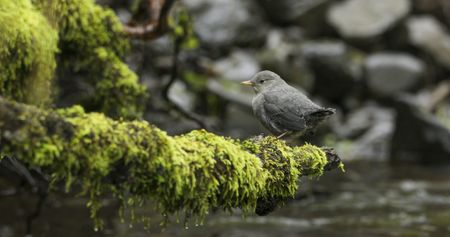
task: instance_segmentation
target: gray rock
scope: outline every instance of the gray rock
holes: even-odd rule
[[[361,76],[362,70],[362,56],[359,52],[348,47],[345,43],[338,41],[319,41],[317,42],[307,42],[301,46],[302,53],[314,75],[314,91],[322,96],[332,100],[339,100],[343,99],[343,95],[349,94]]]
[[[389,157],[390,139],[393,133],[394,117],[394,110],[385,108],[369,103],[354,111],[347,115],[345,120],[343,122],[339,122],[336,120],[332,120],[332,127],[333,133],[340,137],[341,141],[334,145],[341,156],[351,160],[354,159],[385,160]]]
[[[297,27],[289,27],[291,28],[276,29],[269,31],[267,35],[266,44],[258,55],[258,59],[263,69],[270,70],[275,72],[288,81],[300,86],[307,91],[311,90],[313,83],[313,75],[307,66],[306,61],[302,54],[301,47],[301,43],[303,39],[303,32]]]
[[[397,114],[395,122],[395,129],[392,140],[391,151],[391,160],[394,162],[418,162],[426,164],[450,163],[450,129],[437,120],[432,114],[426,113],[418,106],[414,98],[407,96],[401,96],[396,101],[396,108]]]
[[[234,44],[253,43],[264,39],[265,28],[260,11],[257,7],[256,3],[250,0],[188,0],[183,2],[193,14],[194,18],[194,25],[195,31],[198,35],[201,41],[208,46],[216,48],[228,46]]]
[[[434,17],[439,17],[442,21],[444,23],[448,26],[450,26],[450,13],[449,15],[450,7],[450,1],[446,0],[412,0],[413,5],[415,11],[421,14],[428,14],[436,16]]]
[[[407,91],[416,87],[420,82],[425,70],[424,64],[421,60],[410,55],[399,53],[376,53],[367,57],[365,63],[365,68],[367,84],[370,91],[376,95],[381,96],[391,96],[403,91]]]
[[[226,80],[220,79],[210,79],[207,83],[207,90],[217,95],[223,99],[234,103],[247,108],[251,110],[251,102],[254,94],[251,88],[243,86],[239,83],[235,81]]]
[[[184,108],[185,110],[190,111],[194,109],[195,100],[195,96],[192,91],[190,91],[184,83],[179,81],[175,81],[171,86],[168,92],[168,95],[169,99],[180,107]]]
[[[329,0],[275,0],[277,1],[271,0],[261,0],[257,2],[263,6],[263,7],[269,17],[274,21],[280,23],[288,23],[297,21],[303,16],[313,11],[329,2]]]
[[[444,25],[443,25],[432,16],[421,16],[419,17],[412,17],[408,19],[407,24],[409,39],[410,43],[421,49],[426,52],[433,56],[438,62],[450,70],[450,35]]]
[[[347,0],[342,2],[338,2],[329,9],[327,16],[329,22],[344,38],[365,39],[369,39],[381,35],[396,24],[399,20],[406,16],[410,10],[410,4],[409,0]]]
[[[252,53],[246,51],[240,50],[235,50],[227,57],[219,60],[214,63],[213,66],[214,71],[219,74],[220,77],[231,80],[240,82],[245,80],[249,80],[253,75],[260,71],[260,67],[258,62],[254,57]]]
[[[348,114],[343,122],[339,123],[334,122],[332,125],[333,132],[341,138],[352,139],[359,137],[378,124],[385,122],[393,122],[393,110],[381,107],[373,103],[368,102],[359,108],[353,111]]]

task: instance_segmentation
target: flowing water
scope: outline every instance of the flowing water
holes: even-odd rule
[[[97,232],[93,230],[88,211],[84,206],[85,199],[66,196],[49,197],[40,216],[33,224],[34,236],[115,236],[120,237],[161,236],[207,236],[218,237],[223,236],[240,237],[303,236],[308,237],[331,236],[343,236],[347,237],[358,236],[394,236],[423,237],[430,236],[441,237],[450,236],[450,167],[390,166],[383,163],[370,163],[366,161],[347,163],[345,174],[339,171],[328,173],[319,180],[303,179],[301,190],[297,198],[266,217],[250,216],[243,219],[238,210],[234,214],[214,213],[210,215],[202,226],[190,225],[188,229],[179,224],[170,225],[165,231],[161,232],[158,226],[158,218],[154,217],[155,223],[150,230],[146,231],[140,226],[130,227],[119,222],[115,212],[114,202],[106,202],[107,209],[101,214],[106,217],[107,225],[104,231]],[[24,236],[24,218],[35,199],[25,194],[0,199],[0,237]],[[151,215],[156,216],[153,212],[147,212]]]

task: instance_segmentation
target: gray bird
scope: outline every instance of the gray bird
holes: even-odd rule
[[[256,94],[252,101],[253,112],[263,125],[271,132],[280,138],[286,135],[299,137],[309,131],[313,131],[318,124],[336,112],[331,108],[324,108],[314,103],[298,90],[288,84],[277,74],[267,70],[256,73],[251,80],[242,82],[241,84],[252,86]]]

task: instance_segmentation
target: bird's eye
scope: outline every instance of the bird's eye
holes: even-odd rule
[[[264,80],[260,80],[260,83],[264,83],[266,81]]]

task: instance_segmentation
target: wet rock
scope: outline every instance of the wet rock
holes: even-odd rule
[[[365,70],[368,89],[377,96],[391,96],[403,91],[407,91],[413,89],[421,82],[421,78],[425,71],[424,63],[419,59],[407,54],[399,53],[376,53],[367,57],[365,63]]]
[[[256,59],[254,58],[252,53],[240,50],[235,50],[227,57],[219,60],[214,63],[213,68],[215,72],[219,74],[220,77],[235,81],[241,81],[248,80],[255,74],[260,71],[260,67]]]
[[[194,28],[203,44],[210,47],[215,48],[225,47],[234,44],[251,44],[263,40],[266,28],[262,19],[261,12],[255,2],[250,0],[191,0],[183,2],[193,14],[194,18]]]
[[[329,23],[345,38],[368,40],[384,33],[391,28],[401,19],[407,15],[410,10],[410,4],[409,0],[348,0],[337,3],[329,9],[327,16]]]
[[[392,140],[391,153],[391,160],[394,162],[418,162],[426,164],[450,163],[450,129],[446,127],[431,114],[425,112],[417,105],[417,101],[410,96],[401,96],[396,101],[396,107],[397,115],[395,121],[395,128]]]
[[[362,55],[358,52],[348,47],[345,43],[338,41],[321,41],[317,42],[307,42],[302,47],[302,52],[308,63],[309,67],[312,71],[314,76],[314,92],[330,100],[341,100],[345,97],[342,95],[347,95],[351,92],[361,75],[362,70]]]
[[[410,43],[433,56],[438,62],[450,70],[450,35],[444,25],[443,25],[432,16],[421,16],[419,17],[412,17],[408,19],[407,24],[409,39]]]

